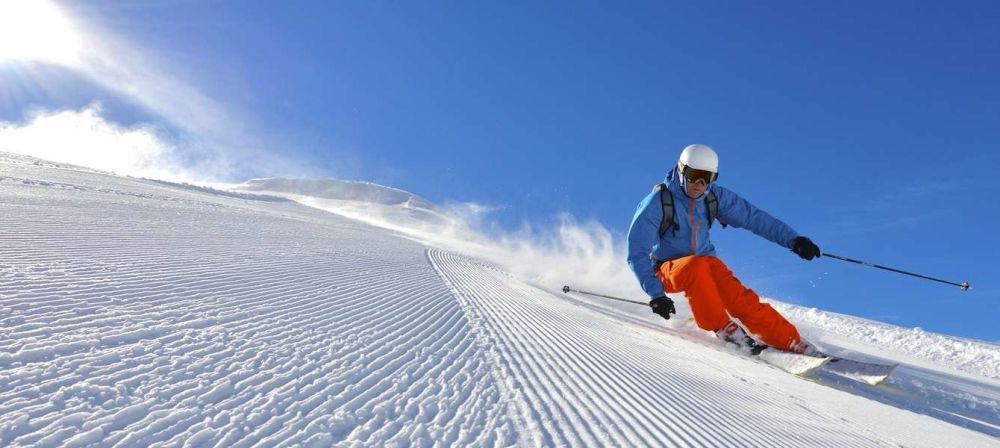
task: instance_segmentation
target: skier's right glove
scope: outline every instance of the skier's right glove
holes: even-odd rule
[[[665,296],[652,299],[649,304],[653,312],[665,319],[669,320],[671,314],[676,314],[674,303],[670,298]]]

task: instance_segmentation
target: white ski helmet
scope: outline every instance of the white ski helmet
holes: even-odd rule
[[[693,144],[684,148],[679,158],[678,163],[694,169],[710,171],[714,173],[718,173],[718,168],[719,162],[718,157],[715,151],[707,145],[697,144]]]

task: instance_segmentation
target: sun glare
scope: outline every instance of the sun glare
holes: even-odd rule
[[[80,38],[58,7],[49,0],[0,0],[0,63],[9,60],[34,60],[69,65],[77,64],[81,45]]]

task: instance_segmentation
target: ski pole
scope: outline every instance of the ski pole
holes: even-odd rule
[[[881,269],[903,274],[925,279],[960,287],[962,291],[967,291],[971,288],[968,282],[958,283],[943,280],[927,276],[909,272],[863,261],[840,256],[828,253],[822,253],[822,257],[828,257],[850,262],[862,265]]]
[[[648,305],[648,303],[639,301],[621,298],[590,292],[572,289],[570,286],[563,286],[562,291],[565,293],[574,292],[613,300],[630,303],[642,305]]]

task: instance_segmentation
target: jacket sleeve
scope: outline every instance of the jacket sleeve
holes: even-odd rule
[[[627,260],[630,268],[638,280],[643,290],[652,298],[665,296],[663,283],[654,275],[652,262],[650,255],[655,246],[659,243],[659,228],[663,213],[659,193],[655,190],[640,203],[630,226],[627,238]]]
[[[731,191],[717,185],[713,187],[719,202],[718,217],[720,221],[738,228],[745,228],[757,235],[767,239],[783,247],[790,248],[793,239],[800,235],[793,228],[755,206],[748,201]]]

